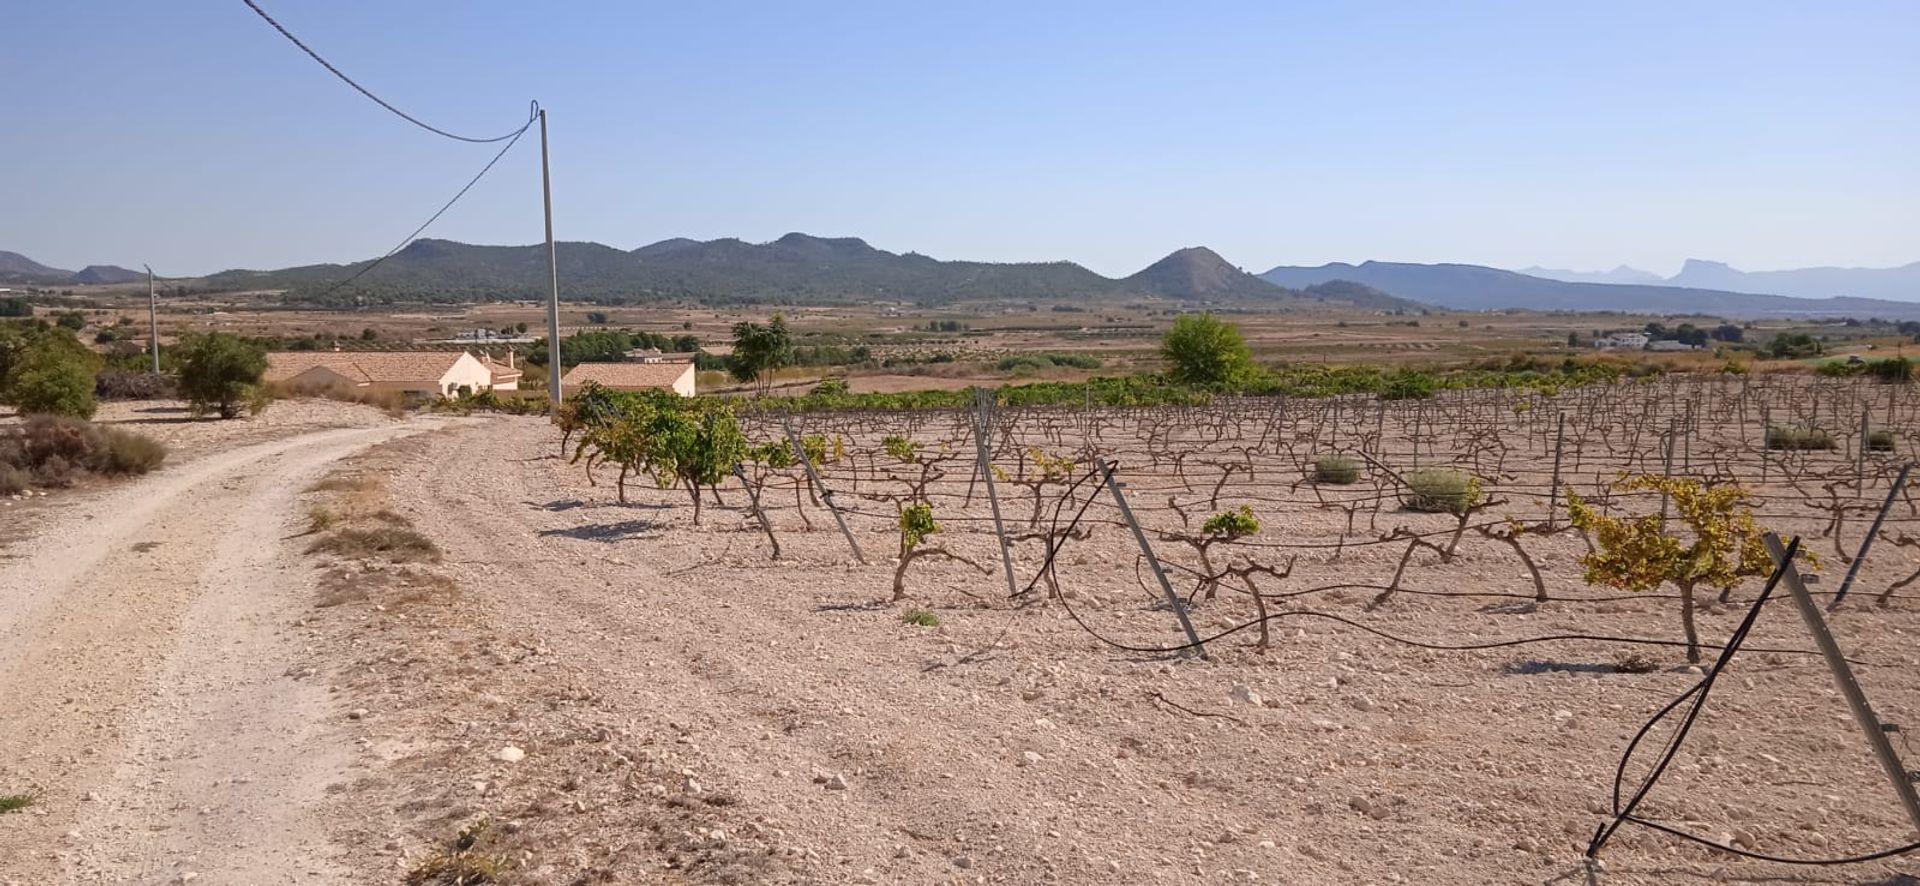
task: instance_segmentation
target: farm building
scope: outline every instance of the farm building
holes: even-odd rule
[[[592,383],[616,390],[634,390],[667,389],[686,397],[695,396],[695,366],[690,362],[610,363],[590,363],[579,364],[567,372],[562,381],[563,387],[570,390]]]
[[[398,391],[418,397],[451,397],[464,391],[516,390],[521,372],[510,364],[502,365],[463,351],[381,352],[332,352],[269,352],[266,382],[295,390],[340,387]]]
[[[1594,347],[1601,349],[1613,349],[1640,350],[1646,348],[1650,340],[1647,335],[1640,333],[1626,332],[1600,338],[1594,340]]]

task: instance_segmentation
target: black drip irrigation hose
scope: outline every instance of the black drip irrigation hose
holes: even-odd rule
[[[1920,842],[1854,856],[1816,859],[1790,858],[1747,850],[1724,844],[1668,825],[1635,816],[1634,811],[1665,772],[1695,724],[1720,674],[1741,648],[1767,602],[1796,556],[1801,539],[1797,536],[1789,542],[1781,561],[1735,631],[1731,635],[1711,668],[1695,684],[1655,713],[1631,739],[1617,766],[1612,789],[1613,820],[1598,827],[1584,855],[1594,860],[1622,825],[1630,822],[1723,852],[1754,860],[1801,866],[1835,866],[1861,863],[1906,854],[1920,849]],[[1692,702],[1647,776],[1624,804],[1620,801],[1628,766],[1639,746],[1654,727],[1691,698]]]

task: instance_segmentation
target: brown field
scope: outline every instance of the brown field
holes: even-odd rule
[[[269,882],[296,866],[309,882],[350,885],[466,869],[501,883],[1584,883],[1586,843],[1610,814],[1614,768],[1641,723],[1700,678],[1676,644],[1681,633],[1672,587],[1637,594],[1584,583],[1578,533],[1500,534],[1567,520],[1553,476],[1616,514],[1657,512],[1658,496],[1609,492],[1619,473],[1648,470],[1743,483],[1763,521],[1820,555],[1815,594],[1830,600],[1899,464],[1920,452],[1920,399],[1911,388],[1797,377],[1702,377],[1564,391],[1460,391],[1427,401],[1232,399],[1201,409],[1003,411],[990,434],[1019,593],[1009,597],[966,413],[801,415],[798,430],[839,440],[822,472],[867,559],[859,563],[798,470],[748,467],[780,556],[734,480],[710,492],[697,525],[686,492],[634,479],[618,504],[613,473],[560,459],[557,432],[537,418],[391,419],[358,406],[279,403],[257,421],[180,422],[167,404],[112,405],[104,418],[164,433],[179,457],[153,477],[21,503],[0,564],[0,673],[15,688],[0,704],[0,792],[34,797],[26,814],[0,815],[0,882]],[[1898,846],[1913,835],[1791,606],[1773,600],[1639,815],[1715,842],[1793,859],[1831,858]],[[1901,495],[1833,628],[1883,720],[1905,730],[1920,718],[1913,542],[1920,506]],[[1598,883],[1898,883],[1910,868],[1898,859],[1811,869],[1741,858],[1628,823],[1604,849]],[[1207,646],[1207,660],[1177,654],[1184,635],[1131,534],[1088,463],[1108,458]],[[1463,516],[1409,511],[1398,475],[1443,465],[1480,477],[1486,500]],[[1703,589],[1699,621],[1708,663],[1760,591],[1749,579],[1723,605]],[[941,530],[900,577],[898,507],[929,501]],[[1246,504],[1261,527],[1199,555],[1187,540],[1207,515]],[[1767,425],[1828,430],[1833,451],[1771,452],[1760,445]],[[1313,459],[1331,451],[1368,458],[1351,486],[1310,483]],[[1891,451],[1859,450],[1861,415],[1895,433]],[[777,436],[778,418],[748,415],[753,440]],[[907,463],[884,450],[895,434],[921,445]],[[1626,768],[1629,789],[1649,772],[1645,748]],[[1492,648],[1459,648],[1565,634],[1587,636]],[[1045,538],[1065,539],[1048,570]]]

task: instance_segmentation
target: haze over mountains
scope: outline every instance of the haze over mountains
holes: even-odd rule
[[[1340,307],[1378,311],[1441,308],[1708,314],[1734,318],[1847,316],[1920,319],[1920,263],[1889,269],[1818,268],[1747,273],[1716,262],[1691,260],[1671,279],[1624,266],[1600,273],[1534,268],[1525,273],[1474,265],[1379,262],[1276,267],[1256,277],[1202,246],[1183,248],[1129,276],[1111,279],[1068,261],[1007,263],[938,260],[918,253],[891,253],[852,237],[828,238],[794,232],[768,243],[674,238],[627,250],[585,241],[557,244],[563,298],[608,303],[688,299],[712,304],[886,301],[925,305],[988,300],[1039,302],[1103,296],[1152,296],[1198,305],[1285,309]],[[548,282],[544,245],[490,246],[421,238],[384,261],[312,265],[274,270],[231,270],[191,281],[201,291],[276,291],[291,303],[338,306],[544,298]],[[43,265],[16,253],[0,252],[0,281],[60,285],[137,281],[142,273],[110,265],[92,265],[76,273]]]
[[[1755,294],[1785,295],[1805,298],[1852,297],[1898,300],[1920,300],[1920,262],[1889,269],[1824,267],[1754,272],[1740,271],[1723,262],[1689,258],[1677,274],[1668,277],[1622,265],[1610,271],[1586,272],[1536,267],[1522,268],[1518,273],[1566,282],[1581,282],[1664,285]]]
[[[1741,319],[1773,317],[1789,318],[1834,317],[1920,319],[1920,301],[1900,301],[1850,297],[1808,298],[1662,285],[1558,281],[1484,266],[1457,264],[1418,264],[1369,261],[1358,265],[1335,263],[1314,267],[1279,266],[1260,276],[1280,286],[1305,286],[1335,280],[1356,281],[1398,296],[1441,307],[1468,310],[1528,309],[1560,311],[1614,311],[1665,314],[1694,313]]]

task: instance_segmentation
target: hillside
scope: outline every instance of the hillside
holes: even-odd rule
[[[67,280],[73,276],[73,272],[43,265],[21,254],[7,251],[0,251],[0,281],[9,282],[55,282]]]
[[[1920,304],[1859,298],[1800,298],[1659,285],[1638,285],[1557,281],[1484,266],[1456,264],[1417,264],[1368,261],[1358,265],[1336,263],[1315,267],[1279,266],[1260,276],[1276,285],[1299,288],[1341,279],[1358,282],[1398,296],[1445,307],[1468,310],[1521,309],[1565,311],[1615,311],[1664,314],[1703,314],[1735,318],[1852,316],[1861,318],[1920,319]]]
[[[112,265],[89,265],[73,275],[72,282],[87,284],[106,284],[130,282],[146,278],[144,271],[137,271]]]
[[[858,238],[826,238],[793,232],[771,242],[758,244],[730,238],[701,241],[678,237],[625,251],[597,243],[557,243],[563,296],[569,300],[620,303],[688,299],[712,304],[877,301],[927,305],[981,300],[1046,301],[1099,296],[1157,296],[1175,301],[1249,303],[1281,309],[1347,305],[1369,310],[1420,307],[1377,292],[1324,291],[1312,297],[1274,285],[1238,269],[1212,251],[1198,247],[1181,250],[1129,277],[1115,281],[1071,262],[996,263],[940,260],[915,253],[898,254],[878,249]],[[214,290],[285,290],[287,301],[339,305],[543,298],[548,284],[544,246],[482,246],[424,238],[413,243],[348,287],[335,287],[370,264],[316,265],[272,271],[227,271],[205,278],[201,285]]]

